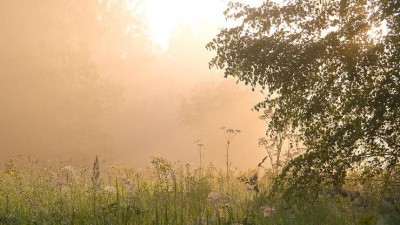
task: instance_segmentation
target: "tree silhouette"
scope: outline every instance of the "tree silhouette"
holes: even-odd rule
[[[293,193],[303,186],[318,185],[324,183],[340,186],[346,176],[346,171],[356,168],[365,172],[390,174],[398,163],[400,152],[400,90],[399,86],[400,74],[400,1],[352,0],[311,1],[292,0],[281,3],[266,0],[259,8],[240,3],[230,3],[225,13],[227,19],[233,19],[239,22],[237,26],[225,28],[207,45],[207,49],[216,51],[216,57],[210,61],[210,66],[224,69],[226,76],[232,76],[254,88],[261,87],[265,93],[265,100],[257,105],[255,109],[266,110],[272,113],[269,132],[278,133],[287,130],[300,132],[303,142],[307,149],[305,153],[294,159],[283,169],[281,176],[281,184],[287,188],[287,193]]]

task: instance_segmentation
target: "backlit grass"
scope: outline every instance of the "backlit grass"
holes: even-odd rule
[[[375,215],[356,212],[341,199],[331,198],[318,198],[314,205],[307,208],[291,207],[282,202],[270,199],[267,194],[270,184],[271,175],[267,172],[257,174],[252,170],[240,172],[232,170],[227,177],[226,170],[218,169],[211,165],[200,170],[181,163],[172,163],[160,157],[155,157],[148,168],[140,169],[128,168],[118,165],[103,166],[101,162],[80,166],[74,166],[67,163],[49,163],[27,159],[10,160],[0,171],[0,224],[144,224],[178,224],[187,225],[222,224],[371,224],[377,220]]]

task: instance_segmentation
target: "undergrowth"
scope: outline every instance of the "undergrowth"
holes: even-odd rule
[[[96,158],[95,164],[89,165],[73,166],[63,162],[50,163],[29,159],[10,160],[0,172],[0,224],[136,224],[141,225],[152,224],[157,225],[180,224],[184,225],[225,224],[240,225],[263,224],[373,224],[378,223],[381,216],[370,211],[357,211],[357,206],[351,206],[345,198],[316,196],[312,205],[296,206],[271,198],[268,194],[273,176],[267,171],[262,173],[252,170],[239,172],[222,170],[210,165],[199,170],[180,163],[172,163],[160,157],[154,157],[149,168],[139,169],[127,168],[120,165],[104,165]]]

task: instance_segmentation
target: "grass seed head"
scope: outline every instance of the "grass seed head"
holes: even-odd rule
[[[92,183],[94,190],[98,190],[100,187],[101,180],[100,179],[100,172],[98,156],[97,155],[93,165],[93,171],[92,176],[91,180],[92,178]]]

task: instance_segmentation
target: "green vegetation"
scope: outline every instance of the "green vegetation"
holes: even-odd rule
[[[10,160],[0,172],[0,224],[182,224],[186,225],[221,224],[305,224],[374,224],[380,220],[384,224],[393,224],[400,216],[397,211],[400,205],[387,198],[386,205],[380,205],[381,189],[372,178],[364,185],[355,178],[347,190],[342,189],[341,196],[326,188],[324,194],[305,201],[301,205],[294,202],[282,202],[277,198],[272,198],[269,194],[273,176],[271,170],[238,172],[231,171],[227,178],[225,169],[218,169],[210,165],[201,171],[179,163],[172,164],[161,157],[154,157],[149,168],[138,170],[115,165],[103,166],[97,157],[93,165],[73,166],[66,163],[47,163],[29,159]]]
[[[281,3],[266,0],[259,8],[240,3],[230,3],[225,15],[239,24],[222,30],[206,47],[217,52],[209,65],[225,70],[225,76],[232,76],[245,83],[264,91],[266,99],[254,108],[264,111],[262,118],[269,124],[267,137],[259,139],[259,144],[265,148],[266,156],[254,170],[240,172],[231,168],[229,148],[239,131],[222,127],[225,137],[225,168],[219,169],[211,165],[203,166],[203,152],[205,148],[200,140],[195,142],[199,153],[199,169],[180,163],[172,163],[161,157],[154,157],[149,168],[139,170],[116,165],[104,166],[97,156],[93,164],[73,166],[68,163],[48,163],[30,159],[10,160],[0,172],[0,224],[116,224],[247,225],[269,224],[274,225],[334,225],[338,224],[381,225],[400,225],[400,35],[400,2],[396,0],[288,0]],[[84,63],[81,75],[90,75],[92,70],[89,64]],[[97,78],[88,82],[89,86],[97,82]],[[270,166],[262,166],[269,161]]]
[[[288,133],[299,137],[299,142],[306,148],[298,156],[288,161],[280,172],[280,178],[274,184],[287,200],[307,198],[307,196],[322,194],[326,185],[336,189],[342,189],[352,171],[363,174],[362,178],[378,176],[381,181],[397,176],[400,156],[400,51],[400,2],[395,0],[285,0],[283,1],[264,1],[261,6],[255,7],[242,3],[230,3],[225,13],[227,20],[234,20],[236,25],[225,28],[206,46],[210,50],[215,51],[216,55],[210,62],[210,66],[224,70],[226,77],[231,76],[255,89],[261,89],[265,95],[265,101],[258,104],[255,108],[263,111],[269,118],[269,133],[275,141],[275,148],[279,149],[280,140]],[[269,148],[266,142],[261,139],[261,144]],[[276,167],[281,163],[278,157]]]

